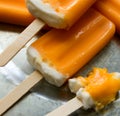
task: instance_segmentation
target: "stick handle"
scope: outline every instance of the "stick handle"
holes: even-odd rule
[[[5,49],[0,55],[0,66],[3,66],[9,62],[20,50],[24,47],[27,42],[31,40],[34,35],[46,24],[38,19],[35,19],[22,33],[18,36],[16,40]]]
[[[12,91],[6,96],[4,98],[0,99],[0,116],[6,111],[13,105],[24,95],[37,83],[42,79],[42,77],[39,72],[35,71],[30,75],[28,75],[30,76],[26,79]]]
[[[84,105],[80,102],[80,99],[79,101],[77,97],[76,97],[72,99],[63,105],[51,112],[46,115],[47,116],[66,116],[70,114],[78,109]]]

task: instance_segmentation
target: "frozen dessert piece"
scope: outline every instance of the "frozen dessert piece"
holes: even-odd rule
[[[115,27],[114,24],[94,9],[90,9],[70,30],[60,30],[54,29],[50,31],[44,35],[39,39],[32,44],[28,49],[28,59],[31,64],[44,75],[45,79],[49,82],[57,86],[61,86],[63,84],[74,74],[84,65],[94,56],[109,42],[115,31]]]
[[[97,110],[99,110],[103,108],[107,105],[115,100],[116,98],[117,93],[120,89],[120,73],[116,72],[110,73],[106,70],[108,69],[97,68],[94,68],[92,72],[91,71],[87,77],[81,77],[81,76],[77,78],[69,79],[69,87],[71,91],[71,92],[76,93],[77,97],[81,100],[85,109],[87,109],[93,107]],[[79,82],[79,86],[78,84]]]

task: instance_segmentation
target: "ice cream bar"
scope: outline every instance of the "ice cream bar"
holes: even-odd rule
[[[29,12],[25,4],[25,0],[0,0],[0,22],[3,22],[13,24],[21,25],[26,26],[30,24],[34,19],[34,18]]]
[[[67,29],[71,27],[88,9],[96,0],[76,0],[78,1],[70,0],[63,0],[65,1],[59,0],[26,0],[26,1],[28,8],[32,14],[38,18],[39,18],[39,20],[37,19],[30,25],[25,29],[23,33],[19,35],[18,39],[16,41],[6,48],[2,54],[0,54],[0,66],[3,66],[9,62],[25,45],[28,41],[32,39],[32,38],[39,30],[43,28],[45,24],[49,24],[47,25],[52,27],[59,28],[65,28]],[[41,19],[43,20],[40,20]],[[15,46],[16,45],[18,46]]]
[[[115,29],[114,24],[94,9],[89,9],[89,11],[83,15],[81,19],[69,30],[60,30],[54,29],[50,31],[44,35],[39,39],[32,44],[28,49],[28,59],[31,64],[44,75],[45,79],[52,84],[57,85],[55,86],[60,86],[63,84],[84,65],[94,56],[109,42],[115,31]]]
[[[95,8],[99,10],[101,13],[112,21],[114,22],[112,23],[115,23],[117,30],[117,31],[120,35],[120,0],[98,0],[95,4]]]
[[[94,68],[92,72],[86,77],[79,76],[79,77],[71,79],[69,79],[69,87],[71,91],[72,92],[76,93],[76,97],[70,100],[63,105],[54,110],[46,115],[47,116],[55,116],[59,115],[66,116],[70,114],[80,108],[83,107],[84,109],[93,108],[97,111],[101,110],[103,108],[115,100],[118,92],[120,89],[120,73],[116,72],[110,73],[104,68]],[[77,90],[76,92],[76,88],[77,86]],[[79,82],[79,87],[78,85]]]
[[[62,1],[64,0],[27,0],[27,4],[28,8],[32,14],[46,22],[46,24],[48,24],[50,26],[57,28],[68,28],[72,26],[87,10],[96,0],[66,0]]]
[[[77,97],[81,100],[85,109],[87,109],[93,107],[98,111],[99,110],[103,108],[107,105],[112,102],[116,99],[116,95],[117,93],[120,89],[120,73],[117,72],[109,73],[106,68],[94,68],[92,72],[91,71],[87,77],[78,76],[80,77],[77,78],[69,79],[69,87],[71,91],[71,92],[76,93]]]

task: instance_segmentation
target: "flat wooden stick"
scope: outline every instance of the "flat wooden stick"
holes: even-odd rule
[[[27,42],[31,40],[34,35],[46,24],[38,19],[35,19],[22,33],[18,36],[16,40],[5,49],[0,55],[0,66],[3,66],[9,62],[20,50],[24,47]]]
[[[80,102],[80,99],[79,101],[77,97],[76,97],[72,99],[63,105],[51,112],[46,115],[47,116],[67,116],[78,109],[83,106],[82,102]]]
[[[6,96],[0,100],[0,116],[6,111],[13,105],[24,95],[37,83],[42,79],[42,75],[40,75],[40,73],[36,71],[35,71],[30,75],[28,75],[30,76],[26,78],[28,79],[26,79],[12,91]]]

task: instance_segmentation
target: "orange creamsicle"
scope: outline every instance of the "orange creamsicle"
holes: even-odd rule
[[[95,3],[96,0],[28,0],[26,1],[28,8],[33,15],[41,19],[45,22],[50,26],[57,28],[68,28],[72,26],[88,9],[93,3]]]
[[[115,23],[118,33],[120,34],[120,0],[98,0],[95,4],[95,6],[101,13],[112,21],[114,22],[112,23]]]
[[[28,49],[28,59],[32,65],[42,73],[47,81],[57,86],[61,86],[64,82],[74,74],[84,65],[94,56],[109,42],[115,31],[115,27],[114,24],[94,9],[89,9],[86,14],[84,14],[80,20],[69,30],[60,30],[54,29],[50,31],[44,35],[39,39],[32,44]]]
[[[34,18],[29,12],[27,9],[26,5],[25,4],[25,0],[0,0],[0,22],[2,22],[14,24],[26,26],[30,24],[34,19]]]
[[[77,97],[82,101],[84,108],[88,108],[95,107],[96,110],[99,110],[103,108],[110,103],[116,99],[116,95],[117,93],[120,89],[120,73],[116,72],[110,73],[104,68],[94,68],[92,72],[91,71],[87,77],[78,76],[80,77],[77,78],[69,79],[69,86],[71,91],[77,94]]]

